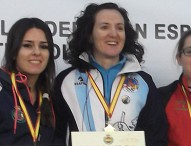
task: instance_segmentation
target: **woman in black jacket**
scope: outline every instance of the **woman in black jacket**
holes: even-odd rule
[[[52,93],[53,87],[52,89],[55,74],[54,53],[53,40],[51,32],[47,24],[41,20],[37,18],[22,18],[15,23],[11,28],[8,34],[6,48],[2,67],[0,70],[0,146],[10,145],[21,145],[25,146],[36,145],[50,145],[53,137],[54,131],[54,117],[52,105],[50,97]]]

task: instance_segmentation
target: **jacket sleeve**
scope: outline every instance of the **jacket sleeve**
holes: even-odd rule
[[[70,146],[71,144],[71,138],[70,136],[71,130],[77,130],[76,126],[75,121],[68,105],[65,100],[63,96],[62,91],[66,90],[68,89],[61,89],[62,84],[64,80],[64,79],[67,75],[72,69],[73,68],[70,68],[60,73],[56,78],[54,88],[53,103],[54,110],[55,114],[56,123],[55,130],[54,139],[54,143],[55,145],[64,146]]]
[[[53,105],[55,114],[56,123],[55,127],[54,142],[55,145],[64,146],[66,146],[66,142],[67,128],[67,114],[65,110],[66,109],[65,106],[65,102],[62,96],[61,89],[61,81],[62,79],[58,76],[55,81],[54,89],[54,93],[52,101],[53,101]]]
[[[140,113],[138,120],[137,125],[135,130],[143,130],[145,133],[146,146],[167,146],[167,131],[168,127],[167,120],[165,113],[165,111],[162,104],[162,100],[156,87],[153,81],[151,76],[144,72],[141,72],[139,73],[147,83],[149,88],[146,104]]]
[[[164,108],[165,108],[171,96],[176,89],[179,81],[177,80],[175,81],[170,84],[169,85],[158,88],[161,98],[162,96],[162,101]]]

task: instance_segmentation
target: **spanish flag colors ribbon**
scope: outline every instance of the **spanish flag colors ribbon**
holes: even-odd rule
[[[182,89],[185,96],[186,102],[187,104],[190,117],[191,119],[191,106],[188,99],[188,96],[185,89],[183,85],[182,84]]]
[[[86,72],[87,76],[88,74],[88,79],[89,79],[92,86],[97,96],[105,111],[109,118],[111,118],[117,102],[120,92],[123,86],[123,84],[125,80],[125,75],[122,76],[120,80],[116,90],[114,96],[110,105],[110,107],[105,100],[104,96],[103,95],[99,89],[93,78],[89,72]]]
[[[14,87],[16,93],[18,97],[20,105],[22,110],[27,123],[32,137],[33,138],[33,142],[36,143],[38,136],[40,125],[40,121],[41,115],[40,111],[36,113],[39,115],[37,115],[37,119],[35,124],[35,128],[34,126],[31,119],[26,107],[24,102],[18,90],[16,82],[15,73],[11,73],[11,80]],[[39,97],[38,108],[39,110],[42,102],[42,94],[43,93],[39,92]]]

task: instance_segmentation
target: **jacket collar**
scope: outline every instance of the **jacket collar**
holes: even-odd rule
[[[118,74],[122,74],[132,72],[137,72],[142,70],[140,64],[136,58],[135,55],[130,54],[127,54],[123,56],[126,58],[126,61],[122,69]],[[88,53],[84,52],[79,56],[79,58],[88,63],[90,63],[89,57]]]

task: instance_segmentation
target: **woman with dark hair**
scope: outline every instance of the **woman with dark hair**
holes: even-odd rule
[[[69,47],[66,51],[65,58],[72,66],[72,67],[60,73],[56,78],[55,91],[55,98],[53,102],[55,107],[56,121],[56,133],[57,139],[65,141],[65,137],[69,136],[66,130],[73,131],[103,131],[105,127],[109,125],[118,131],[129,131],[140,130],[145,132],[146,142],[147,146],[166,146],[166,121],[164,112],[162,108],[161,100],[159,96],[155,85],[150,75],[142,71],[140,65],[144,52],[143,46],[139,44],[137,40],[137,34],[133,28],[127,15],[127,11],[114,3],[104,3],[102,4],[89,4],[77,19],[76,24],[76,28],[68,42]]]
[[[0,145],[41,145],[45,144],[47,145],[51,144],[54,132],[55,123],[55,119],[52,104],[51,98],[53,91],[53,83],[55,76],[54,51],[52,34],[47,24],[41,20],[37,18],[22,18],[15,23],[11,28],[8,34],[7,39],[7,43],[2,67],[0,70],[0,140]]]
[[[160,87],[159,90],[162,96],[164,107],[167,117],[169,127],[168,130],[168,146],[186,146],[190,145],[191,141],[190,137],[191,131],[191,127],[190,123],[191,119],[191,30],[189,30],[183,34],[180,39],[178,43],[177,48],[176,59],[178,63],[182,68],[182,72],[179,78],[179,80],[174,81],[170,84],[166,86]]]

